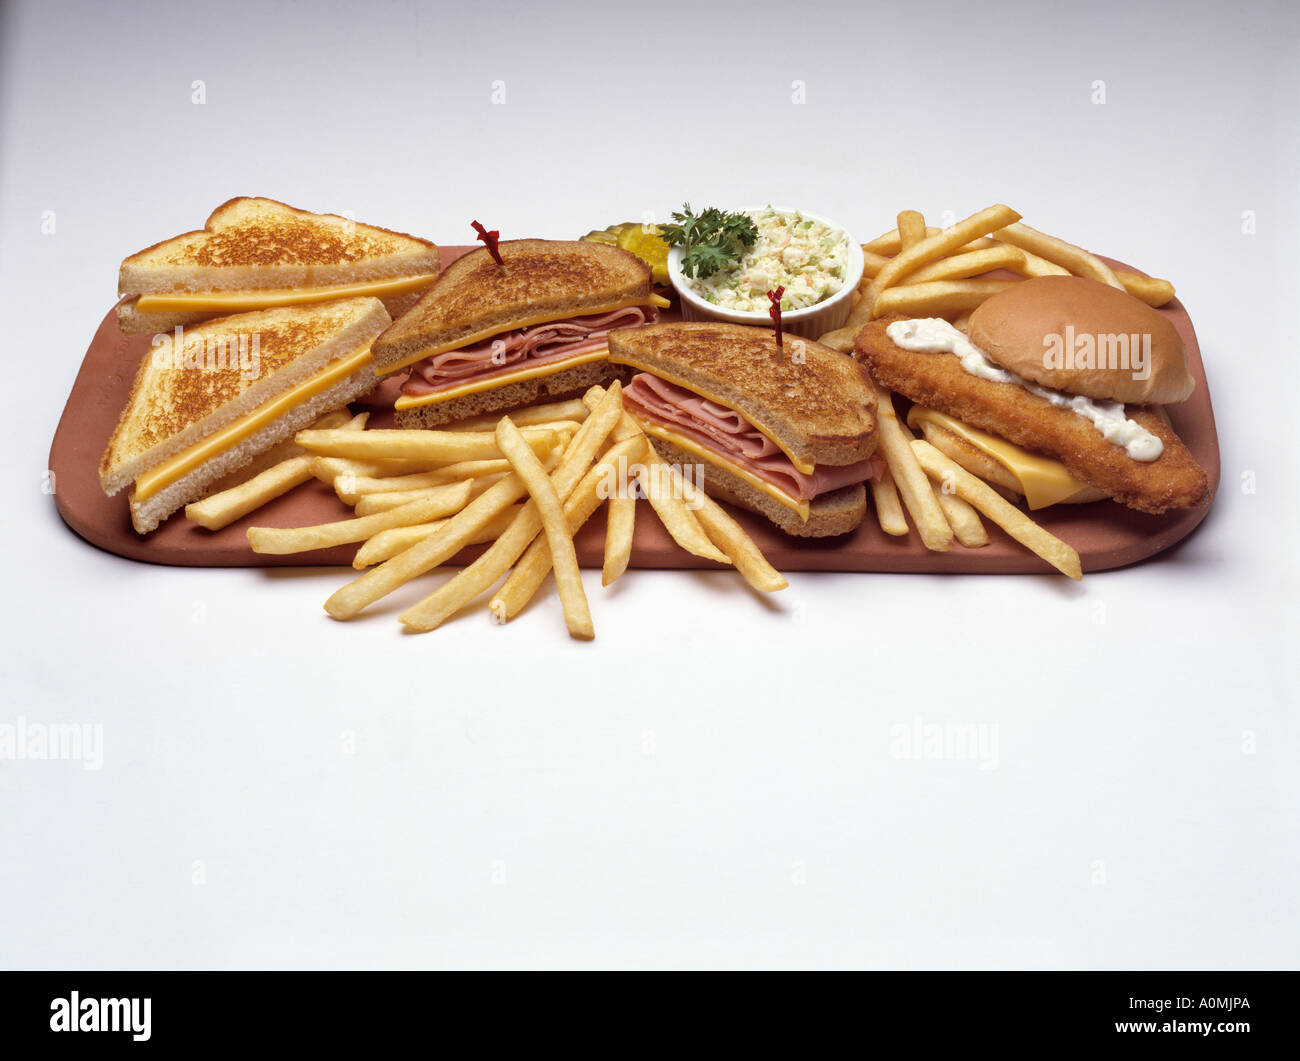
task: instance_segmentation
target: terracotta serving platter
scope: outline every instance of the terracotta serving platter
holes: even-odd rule
[[[109,552],[136,560],[179,566],[250,567],[350,564],[356,545],[288,556],[261,556],[248,549],[245,532],[250,525],[295,526],[348,518],[352,515],[327,486],[313,480],[219,532],[209,532],[188,522],[180,512],[146,537],[137,536],[130,524],[125,492],[109,499],[99,488],[97,465],[128,394],[138,363],[150,348],[150,336],[122,336],[111,309],[91,341],[56,432],[49,458],[58,509],[65,523],[83,539]],[[956,544],[948,554],[925,551],[915,531],[901,539],[882,534],[871,512],[856,532],[832,539],[806,540],[788,537],[762,518],[740,510],[732,510],[776,567],[789,571],[980,573],[1043,573],[1052,569],[987,521],[991,542],[982,549],[966,549]],[[1034,514],[1036,520],[1077,549],[1085,572],[1121,567],[1147,559],[1187,537],[1207,515],[1209,504],[1155,518],[1104,500],[1094,504],[1056,507]],[[1189,315],[1177,299],[1162,309],[1183,337],[1197,387],[1189,401],[1167,409],[1173,426],[1208,475],[1211,501],[1221,478],[1216,428],[1203,363]],[[717,566],[684,552],[672,542],[647,505],[638,509],[631,565],[643,568],[705,568]],[[602,510],[576,536],[577,555],[584,566],[602,566],[604,523]],[[443,267],[472,247],[442,247]],[[373,427],[391,426],[391,414],[379,409],[370,422]],[[467,563],[483,550],[482,546],[465,550],[452,563]]]

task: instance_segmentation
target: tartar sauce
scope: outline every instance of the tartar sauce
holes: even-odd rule
[[[893,322],[885,328],[888,338],[901,348],[918,352],[948,352],[957,356],[964,370],[976,377],[994,382],[1015,383],[1059,407],[1064,407],[1089,420],[1108,442],[1121,446],[1132,459],[1143,462],[1155,461],[1163,453],[1163,443],[1159,438],[1125,415],[1124,404],[1116,402],[1099,402],[1084,396],[1070,395],[1038,385],[997,365],[962,332],[943,319],[928,318]]]

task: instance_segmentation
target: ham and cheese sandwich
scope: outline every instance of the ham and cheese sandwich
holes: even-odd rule
[[[380,299],[365,297],[311,306],[278,308],[228,316],[185,329],[179,341],[164,335],[140,361],[131,392],[99,465],[101,486],[110,497],[131,486],[129,509],[134,530],[143,535],[187,503],[201,498],[210,486],[328,413],[368,393],[376,385],[370,358],[371,343],[391,321]]]
[[[540,401],[572,397],[627,374],[610,364],[607,339],[612,332],[652,324],[667,302],[653,293],[651,268],[626,250],[593,242],[526,239],[499,243],[500,265],[485,248],[470,252],[450,265],[411,311],[394,323],[374,345],[375,373],[382,376],[408,371],[395,405],[398,426],[431,428],[468,417],[501,412]]]
[[[379,297],[392,318],[404,313],[434,281],[440,269],[439,249],[429,241],[329,214],[310,213],[267,198],[239,197],[222,204],[208,217],[204,228],[160,242],[125,259],[120,268],[118,319],[122,331],[129,334],[165,332],[225,315],[286,306],[312,304],[356,297]]]
[[[867,507],[864,483],[880,472],[876,449],[875,392],[864,369],[847,356],[810,341],[789,337],[778,348],[773,330],[717,323],[680,323],[616,331],[609,336],[610,360],[636,371],[622,393],[625,407],[651,438],[657,451],[670,463],[701,468],[706,492],[764,515],[789,535],[820,537],[846,533],[860,525]]]

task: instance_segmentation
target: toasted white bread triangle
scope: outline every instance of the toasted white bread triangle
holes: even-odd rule
[[[240,196],[221,205],[208,218],[204,228],[160,242],[123,260],[119,275],[119,295],[195,293],[221,291],[326,286],[439,272],[438,248],[429,241],[333,215],[310,213],[271,199]]]
[[[379,299],[357,298],[311,306],[264,310],[214,319],[184,332],[178,350],[172,336],[162,337],[141,359],[130,395],[100,463],[101,486],[111,497],[146,471],[262,405],[338,360],[369,344],[391,321]]]

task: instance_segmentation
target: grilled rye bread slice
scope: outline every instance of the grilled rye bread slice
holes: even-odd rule
[[[458,348],[533,324],[607,311],[624,306],[649,304],[653,297],[651,268],[631,253],[609,245],[592,242],[528,239],[501,242],[498,248],[505,265],[498,266],[485,248],[470,252],[447,267],[416,305],[381,336],[374,346],[376,374],[389,374],[437,352]]]
[[[845,466],[868,458],[876,448],[875,392],[865,368],[851,358],[809,340],[786,336],[783,349],[777,347],[772,329],[717,323],[668,323],[612,332],[609,338],[610,360],[659,377],[736,411],[801,465]]]

